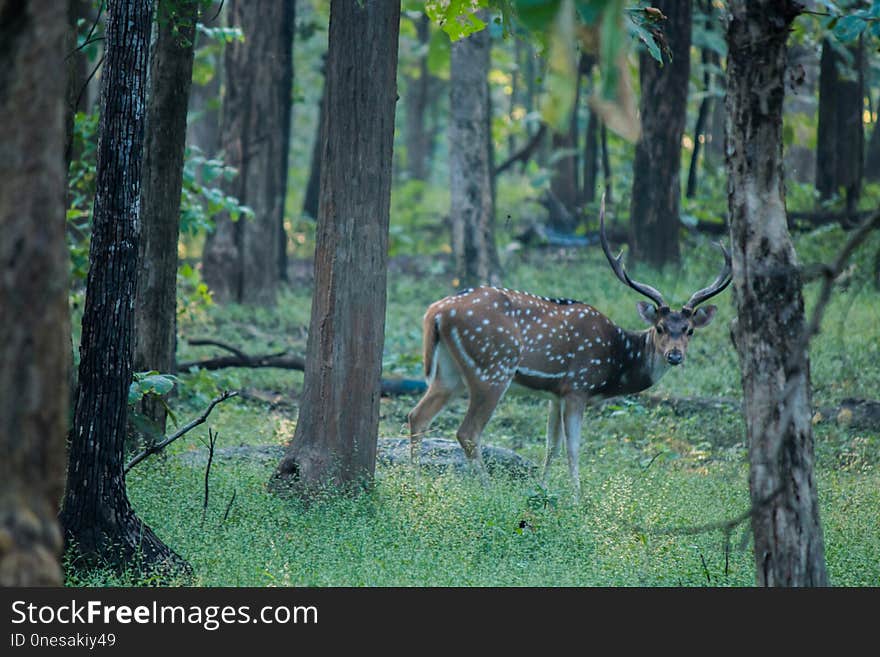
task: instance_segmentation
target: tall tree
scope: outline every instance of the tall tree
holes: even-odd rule
[[[81,357],[73,422],[69,437],[69,456],[66,491],[60,519],[68,537],[83,557],[118,564],[140,559],[146,568],[179,567],[184,563],[137,517],[127,498],[123,468],[128,389],[132,380],[132,352],[135,290],[140,232],[139,203],[146,97],[147,65],[152,15],[152,0],[109,0],[107,4],[106,48],[101,81],[101,108],[92,235],[80,350]]]
[[[641,52],[639,58],[641,93],[640,107],[642,130],[635,152],[630,220],[630,245],[635,258],[659,266],[679,260],[680,166],[681,143],[685,125],[690,64],[691,26],[691,1],[660,0],[653,5],[668,17],[663,23],[664,38],[670,49],[665,52],[662,66],[647,52]]]
[[[714,99],[712,91],[712,73],[710,68],[719,66],[720,58],[718,52],[705,46],[701,50],[701,62],[703,66],[703,75],[704,95],[700,102],[693,132],[693,149],[689,165],[686,188],[686,198],[693,198],[696,194],[697,189],[700,155],[703,144],[706,140],[707,123],[711,115],[711,110]],[[700,3],[705,24],[703,28],[707,31],[714,30],[713,11],[712,2]]]
[[[326,105],[327,89],[325,80],[321,97],[311,159],[309,176],[306,187],[303,204],[303,213],[313,218],[317,218],[320,194],[321,151],[323,147],[322,134],[326,120]],[[326,76],[326,64],[322,63],[321,71],[322,76]]]
[[[428,160],[431,135],[427,128],[426,119],[431,83],[431,78],[428,66],[428,44],[430,36],[430,21],[427,15],[422,13],[414,21],[416,26],[419,48],[417,76],[410,76],[407,80],[405,99],[406,161],[410,179],[425,180],[428,175]]]
[[[353,489],[372,478],[375,470],[387,279],[387,256],[400,4],[384,0],[331,0],[327,74],[327,123],[322,136],[323,146],[320,201],[316,235],[315,284],[308,341],[304,390],[295,434],[272,480],[279,490],[288,484],[305,496],[324,483]]]
[[[551,137],[551,143],[553,151],[553,169],[550,181],[550,191],[563,206],[567,212],[568,224],[562,223],[557,227],[567,232],[575,229],[575,219],[579,198],[577,145],[578,145],[578,108],[580,96],[581,79],[584,73],[586,55],[582,55],[573,83],[575,88],[574,105],[568,127],[564,132],[553,131]],[[552,214],[551,219],[556,217]]]
[[[817,133],[816,186],[820,199],[825,200],[840,192],[845,194],[847,214],[855,212],[860,194],[863,171],[864,132],[863,123],[864,76],[863,71],[863,40],[860,36],[855,45],[846,48],[827,38],[823,41],[819,85],[819,112]],[[848,58],[843,56],[838,49],[849,54]]]
[[[466,287],[496,281],[500,268],[494,234],[494,224],[488,129],[489,123],[489,89],[487,84],[490,62],[490,36],[488,30],[481,30],[453,43],[451,47],[449,144],[452,238],[456,275],[461,286]]]
[[[192,78],[194,38],[200,0],[158,0],[158,34],[152,55],[146,122],[140,207],[142,228],[138,266],[137,299],[135,305],[135,339],[134,366],[137,371],[150,370],[170,373],[175,369],[176,341],[176,286],[180,204],[186,132],[187,104]],[[156,423],[159,434],[165,434],[165,406],[145,396],[141,411]]]
[[[582,183],[580,199],[582,204],[591,203],[596,199],[596,187],[598,176],[600,150],[599,145],[599,117],[596,112],[589,110],[585,135],[582,163]],[[595,58],[585,54],[581,59],[581,74],[585,77],[588,88],[592,85],[592,71],[595,64]]]
[[[254,218],[234,220],[228,215],[217,216],[215,230],[206,241],[203,260],[204,278],[218,301],[258,304],[273,304],[281,278],[281,250],[287,240],[281,240],[287,181],[287,159],[291,103],[294,0],[271,2],[229,0],[227,9],[230,26],[240,27],[244,34],[244,40],[227,44],[225,56],[225,93],[223,104],[221,135],[223,154],[226,164],[235,167],[239,173],[225,185],[225,191],[253,210]]]
[[[750,487],[757,585],[765,586],[819,586],[827,584],[823,543],[813,469],[814,464],[809,370],[801,276],[786,222],[782,149],[782,117],[787,36],[801,5],[791,0],[731,0],[728,32],[727,97],[727,157],[729,214],[733,257],[733,284],[737,316],[733,334],[740,361],[750,465]]]
[[[210,67],[210,76],[206,79],[194,80],[191,86],[188,103],[187,146],[199,148],[207,157],[216,157],[221,148],[220,131],[220,108],[222,91],[223,59],[216,43],[209,39],[205,40],[204,35],[197,33],[195,37],[195,58],[202,61],[204,66]],[[209,27],[215,27],[221,24],[224,0],[212,0],[210,6],[202,5],[201,23]]]
[[[58,2],[0,0],[0,49],[3,65],[0,75],[0,114],[9,119],[0,123],[0,320],[0,537],[0,587],[62,584],[59,560],[62,543],[57,517],[64,482],[64,446],[68,417],[69,312],[67,295],[69,272],[65,234],[65,106],[66,72],[60,64],[68,48],[66,4]]]

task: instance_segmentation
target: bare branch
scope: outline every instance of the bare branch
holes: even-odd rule
[[[216,405],[238,395],[238,392],[232,391],[226,391],[221,395],[213,399],[208,406],[198,417],[194,419],[174,433],[158,443],[149,447],[138,454],[127,463],[124,469],[124,474],[126,474],[135,466],[151,455],[159,452],[197,426],[204,423]]]

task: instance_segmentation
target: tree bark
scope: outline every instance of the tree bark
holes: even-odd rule
[[[578,114],[577,110],[580,100],[580,84],[583,66],[579,66],[574,82],[575,88],[575,98],[571,117],[568,128],[564,133],[552,132],[551,141],[554,157],[553,171],[550,182],[550,189],[553,194],[565,207],[569,216],[576,220],[578,200],[578,159],[577,155],[578,133]],[[561,232],[572,232],[576,227],[573,223],[552,226]],[[567,150],[567,154],[560,153]]]
[[[452,242],[456,273],[460,286],[466,287],[495,282],[500,268],[494,236],[494,218],[492,210],[492,188],[487,129],[489,122],[489,104],[487,79],[490,59],[490,37],[487,30],[482,30],[452,44],[450,83],[450,120],[449,133]]]
[[[866,149],[866,156],[864,168],[865,179],[874,182],[880,180],[880,130],[877,129],[880,125],[880,121],[875,121],[871,133]]]
[[[581,200],[582,204],[587,204],[595,201],[599,167],[599,116],[590,109],[588,117],[585,136],[582,166],[582,177]],[[587,80],[588,85],[592,85],[592,70],[595,62],[591,57],[586,63],[583,56],[582,61],[585,65],[586,70],[582,71]]]
[[[664,53],[665,64],[661,67],[647,52],[640,53],[639,62],[641,89],[640,107],[642,130],[635,152],[630,223],[630,243],[634,257],[657,267],[679,261],[680,195],[680,173],[681,143],[686,120],[691,38],[691,3],[678,0],[664,0],[654,4],[669,18],[662,25],[672,56],[670,61]]]
[[[749,447],[751,500],[757,585],[764,586],[819,586],[827,584],[823,543],[814,477],[809,365],[801,278],[794,250],[786,225],[782,147],[782,114],[788,29],[800,9],[798,4],[789,0],[737,0],[730,2],[731,18],[728,28],[727,115],[730,231],[733,248],[733,287],[738,319],[732,332],[739,356],[744,396],[744,412]]]
[[[863,70],[863,43],[860,37],[856,45],[848,48],[853,57],[853,62],[847,76],[846,66],[842,58],[827,39],[823,42],[820,66],[818,127],[817,134],[816,188],[822,201],[840,192],[845,193],[847,213],[856,211],[861,189],[864,144],[863,113],[864,79]]]
[[[176,285],[180,206],[186,132],[187,104],[192,78],[193,52],[199,0],[158,0],[158,35],[152,56],[150,78],[151,91],[147,102],[143,173],[140,204],[142,227],[138,265],[137,299],[135,305],[135,328],[134,367],[136,371],[155,370],[164,373],[174,372],[176,356]],[[140,411],[156,424],[159,435],[165,434],[166,414],[164,405],[145,397]]]
[[[0,587],[62,585],[59,561],[62,543],[57,514],[63,489],[65,437],[68,417],[69,314],[68,307],[69,267],[65,234],[65,163],[67,71],[60,64],[69,48],[66,3],[0,0],[0,114],[8,119],[0,124],[0,318],[0,473]]]
[[[323,132],[326,121],[327,88],[326,83],[326,66],[322,66],[322,73],[325,78],[319,109],[317,125],[310,166],[310,172],[305,192],[303,206],[303,213],[317,219],[320,193],[321,156],[323,140]]]
[[[272,487],[280,492],[290,486],[294,492],[307,498],[324,485],[346,490],[355,490],[371,480],[375,470],[387,281],[387,256],[400,4],[381,0],[331,0],[327,72],[327,122],[323,137],[321,193],[316,241],[315,278],[301,408],[295,434],[273,477]]]
[[[216,218],[214,232],[207,237],[203,261],[204,278],[218,301],[268,305],[274,303],[281,277],[280,254],[287,240],[280,240],[287,183],[287,158],[290,116],[292,69],[292,25],[294,18],[294,0],[262,3],[232,0],[228,3],[229,25],[241,27],[245,41],[227,44],[225,63],[226,83],[221,134],[225,163],[237,169],[238,175],[224,186],[225,191],[253,210],[253,219],[243,217],[236,221],[224,213]]]
[[[191,86],[188,103],[189,120],[187,128],[186,145],[197,147],[206,157],[213,158],[217,156],[221,148],[220,129],[220,101],[222,93],[223,57],[219,55],[211,55],[214,75],[204,84],[195,84]],[[215,0],[202,13],[202,22],[212,27],[221,21],[223,0]],[[200,37],[197,33],[195,53],[200,50]],[[204,48],[214,48],[210,42]]]
[[[603,122],[602,124],[597,114],[597,120],[600,124],[600,134],[601,156],[603,175],[603,183],[606,199],[609,205],[613,202],[613,178],[607,141],[607,128]]]
[[[430,21],[427,15],[423,13],[415,20],[418,42],[424,51],[420,56],[418,65],[419,71],[418,77],[412,77],[407,80],[407,89],[405,97],[406,161],[409,178],[417,180],[426,180],[428,176],[428,158],[430,146],[428,140],[430,136],[426,126],[426,110],[428,105],[431,80],[428,68],[427,49],[430,33]]]
[[[707,140],[706,127],[714,100],[709,94],[711,90],[711,75],[707,70],[703,77],[706,96],[701,100],[699,107],[694,129],[693,148],[688,173],[686,188],[686,198],[695,198],[698,184],[700,154],[702,149],[703,142]],[[710,64],[719,65],[719,58],[717,53],[703,48],[701,54],[701,59],[704,66]]]
[[[61,518],[68,540],[88,563],[108,563],[121,566],[135,561],[149,570],[184,567],[184,563],[135,514],[127,497],[123,471],[128,389],[132,379],[132,351],[135,291],[140,233],[139,210],[145,110],[145,90],[152,11],[151,0],[109,0],[107,8],[106,55],[101,81],[101,111],[90,258],[80,349],[81,357],[69,455],[67,485]]]

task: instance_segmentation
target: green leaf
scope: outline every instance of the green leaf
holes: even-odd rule
[[[842,17],[833,29],[835,35],[840,41],[847,42],[855,40],[867,28],[867,23],[861,15],[856,14],[853,14]]]
[[[635,23],[631,23],[630,31],[644,43],[647,48],[650,55],[658,62],[662,65],[663,64],[662,53],[652,33],[640,25]]]
[[[488,0],[427,0],[425,7],[425,12],[449,37],[453,42],[486,28],[486,23],[476,15],[476,11],[488,7]]]

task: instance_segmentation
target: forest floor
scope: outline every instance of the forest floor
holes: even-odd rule
[[[294,433],[302,372],[264,369],[184,372],[171,404],[181,424],[197,414],[223,389],[247,392],[218,406],[206,424],[135,468],[128,476],[129,495],[139,515],[194,567],[196,586],[447,586],[751,586],[755,579],[748,521],[730,530],[688,531],[740,516],[748,507],[748,469],[743,420],[735,403],[681,409],[633,395],[586,410],[580,459],[583,496],[579,503],[572,502],[564,454],[557,459],[548,489],[531,480],[494,475],[485,489],[469,475],[414,473],[407,467],[378,465],[374,489],[355,498],[330,496],[308,506],[268,494],[266,484],[276,463],[262,459],[217,459],[211,467],[209,504],[203,514],[205,468],[178,455],[203,449],[208,426],[219,434],[218,447],[286,444]],[[850,423],[845,418],[815,418],[816,473],[830,582],[842,586],[880,586],[880,428]],[[877,292],[870,282],[871,260],[880,248],[876,234],[860,251],[847,281],[838,288],[810,352],[814,407],[837,407],[844,398],[880,398],[880,334]],[[311,297],[308,267],[301,269],[274,309],[212,306],[183,314],[180,324],[179,362],[217,355],[216,348],[188,346],[187,338],[211,338],[236,345],[250,353],[290,352],[304,355]],[[550,296],[568,296],[588,302],[628,329],[641,327],[634,306],[639,297],[616,282],[599,248],[518,251],[505,264],[504,286]],[[421,378],[421,317],[428,304],[453,290],[440,259],[396,259],[389,278],[384,375]],[[669,372],[651,392],[651,396],[740,399],[738,359],[728,336],[734,305],[729,291],[719,297],[716,321],[693,337],[685,366]],[[543,460],[547,400],[522,395],[505,397],[483,435],[483,442],[513,449],[538,464]],[[718,251],[701,239],[688,247],[685,267],[675,276],[633,267],[631,274],[654,285],[677,304],[713,279],[719,267]],[[832,226],[797,237],[801,263],[831,261],[847,236]],[[406,415],[419,398],[405,396],[382,399],[380,436],[406,436]],[[138,577],[67,568],[69,585],[138,584]],[[467,401],[455,400],[434,422],[430,435],[453,438]],[[805,288],[808,312],[819,286],[814,282]]]

